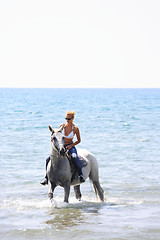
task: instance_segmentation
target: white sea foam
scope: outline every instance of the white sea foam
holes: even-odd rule
[[[37,209],[50,208],[50,203],[49,199],[35,199],[19,197],[17,199],[12,197],[8,199],[4,199],[1,204],[0,208],[3,209],[7,208],[8,209],[14,209],[18,211],[32,209]]]

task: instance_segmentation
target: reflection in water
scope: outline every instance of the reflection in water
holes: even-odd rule
[[[71,207],[63,208],[54,208],[50,213],[50,214],[52,217],[52,219],[46,221],[45,223],[51,225],[51,227],[55,228],[59,230],[62,230],[66,228],[75,226],[83,223],[83,224],[88,222],[89,219],[92,218],[92,214],[93,216],[97,216],[100,214],[99,211],[100,209],[104,207],[104,204],[100,203],[98,204],[90,203],[86,202],[86,203],[77,204],[73,204],[73,208],[70,204],[69,206]]]
[[[84,221],[84,216],[86,219],[86,215],[85,217],[80,209],[72,209],[68,208],[70,209],[54,209],[51,214],[53,218],[47,221],[46,220],[46,224],[50,224],[53,227],[57,229],[62,229],[60,230],[67,228],[65,227],[70,227],[78,225],[79,223],[83,223]]]

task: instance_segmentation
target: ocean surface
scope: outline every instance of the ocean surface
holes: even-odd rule
[[[30,239],[45,240],[56,240],[60,239],[85,240],[126,240],[143,240],[160,239],[160,89],[0,89],[0,240],[26,240]],[[100,182],[105,192],[106,201],[102,203],[97,200],[91,183],[88,179],[81,187],[83,197],[81,202],[76,201],[72,187],[69,200],[69,204],[63,203],[63,191],[62,187],[57,187],[54,194],[54,201],[48,200],[48,186],[43,186],[39,184],[45,175],[45,159],[50,155],[50,133],[48,129],[49,124],[54,128],[58,128],[60,124],[65,122],[65,113],[69,110],[76,110],[75,124],[79,127],[82,141],[76,148],[87,149],[96,156],[99,166]]]

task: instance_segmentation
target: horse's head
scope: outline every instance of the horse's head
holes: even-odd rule
[[[53,146],[61,156],[64,156],[66,150],[64,144],[64,137],[62,133],[63,127],[63,126],[60,128],[55,130],[54,128],[53,130],[51,126],[49,126],[49,130],[51,131],[51,142],[53,145]]]

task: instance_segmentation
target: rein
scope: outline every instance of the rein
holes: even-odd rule
[[[68,152],[70,151],[66,149],[68,148],[65,147],[65,151],[64,156],[66,156],[71,166],[71,168],[73,168],[73,164],[70,157],[69,156]],[[53,145],[54,149],[59,156],[61,156],[57,148]],[[52,158],[56,157],[56,155],[50,154],[50,157],[54,157]]]
[[[69,149],[68,151],[65,145],[64,148],[65,150],[64,155],[68,156],[68,153]],[[59,154],[57,155],[60,155],[61,156],[58,149],[56,148],[54,144],[53,145],[54,150]],[[49,155],[54,157],[56,155],[51,155],[51,154]]]

